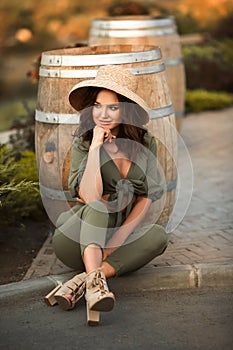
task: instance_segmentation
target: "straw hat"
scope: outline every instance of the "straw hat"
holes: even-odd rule
[[[69,96],[69,100],[72,107],[79,111],[83,109],[83,105],[82,98],[85,94],[85,91],[90,87],[99,87],[111,90],[117,93],[126,97],[136,103],[140,106],[148,113],[149,111],[149,107],[146,103],[136,92],[137,86],[138,84],[137,77],[128,70],[122,67],[115,65],[106,65],[99,68],[96,78],[92,80],[85,80],[80,82],[73,87],[70,92]]]

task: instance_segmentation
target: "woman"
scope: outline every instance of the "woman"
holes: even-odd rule
[[[69,186],[72,196],[77,198],[77,204],[68,212],[61,214],[57,222],[57,227],[53,239],[53,244],[56,255],[66,265],[83,272],[50,293],[47,300],[52,297],[66,310],[74,307],[76,303],[85,293],[88,315],[88,324],[93,325],[99,323],[99,312],[112,310],[116,297],[109,291],[106,280],[111,277],[118,276],[137,270],[162,253],[167,247],[167,236],[163,227],[155,224],[147,224],[144,220],[152,202],[158,199],[163,195],[164,183],[158,169],[156,157],[156,143],[153,136],[148,133],[144,126],[149,120],[148,114],[149,108],[141,97],[136,94],[137,78],[126,69],[116,66],[103,66],[99,70],[95,79],[81,82],[74,86],[70,93],[69,98],[71,105],[80,112],[80,123],[72,145],[71,162],[69,181]]]

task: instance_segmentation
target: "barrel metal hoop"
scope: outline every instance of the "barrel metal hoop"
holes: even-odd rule
[[[159,36],[163,36],[168,35],[177,34],[177,30],[174,28],[150,30],[111,30],[111,31],[99,29],[92,28],[91,30],[90,28],[90,37],[105,37],[122,38],[133,37],[137,38],[138,37]]]
[[[154,47],[153,49],[149,50],[134,52],[121,53],[109,54],[103,54],[81,55],[65,55],[61,56],[55,55],[50,55],[42,52],[41,65],[54,66],[62,66],[67,67],[71,66],[75,67],[79,66],[81,67],[101,65],[112,64],[132,63],[139,62],[144,62],[161,59],[162,55],[159,47]]]
[[[164,18],[160,19],[152,18],[151,19],[139,20],[136,19],[132,20],[117,20],[99,19],[95,19],[92,21],[91,28],[106,29],[141,29],[159,27],[163,27],[172,25],[173,26],[175,25],[175,21],[174,18]]]
[[[98,70],[92,70],[94,69],[86,70],[64,70],[48,69],[40,68],[39,71],[39,76],[43,77],[52,78],[92,78],[96,77],[97,73]]]
[[[166,192],[169,192],[175,189],[176,189],[177,183],[177,179],[174,179],[166,183]]]
[[[39,76],[43,77],[52,78],[95,78],[97,74],[98,70],[62,70],[48,69],[40,68],[39,72]],[[160,63],[160,64],[148,66],[129,68],[127,69],[130,71],[135,75],[139,75],[150,74],[161,72],[165,70],[165,65],[164,63]]]
[[[37,110],[35,112],[35,120],[39,122],[45,123],[58,124],[69,124],[74,125],[79,123],[80,114],[79,113],[73,114],[61,114],[50,112],[45,112]],[[150,119],[157,119],[161,118],[166,117],[174,113],[174,109],[173,104],[167,106],[153,109],[151,109],[149,113],[150,115]]]
[[[150,117],[150,119],[157,119],[161,118],[166,117],[174,113],[174,109],[173,104],[170,104],[170,105],[163,107],[151,109],[149,113]]]
[[[135,75],[141,75],[157,73],[165,71],[165,64],[163,63],[159,64],[150,66],[136,67],[132,68],[128,68],[128,70],[132,72]]]
[[[164,62],[166,66],[174,66],[178,65],[183,64],[183,60],[182,57],[177,57],[179,58],[169,59],[165,59]]]
[[[58,124],[70,124],[72,125],[79,124],[79,120],[80,116],[79,113],[73,114],[61,114],[50,112],[45,112],[37,110],[35,112],[35,120],[39,122],[45,123]],[[173,104],[167,106],[153,109],[151,109],[149,113],[150,115],[150,119],[157,119],[161,118],[166,117],[174,113],[174,109]]]
[[[62,114],[47,112],[40,111],[36,109],[35,114],[35,120],[39,122],[45,123],[58,124],[73,124],[71,125],[79,124],[79,120],[80,116],[79,113],[69,114]]]
[[[179,110],[181,111],[175,111],[175,114],[176,118],[183,118],[185,114],[185,111],[183,110]]]
[[[41,194],[45,197],[53,200],[68,201],[73,202],[77,202],[77,199],[72,197],[69,191],[63,191],[49,188],[44,186],[45,185],[40,184],[40,190]]]

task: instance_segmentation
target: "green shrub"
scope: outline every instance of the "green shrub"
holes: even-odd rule
[[[211,92],[204,90],[199,89],[201,90],[190,90],[186,92],[186,112],[199,112],[207,110],[215,110],[229,107],[233,105],[233,94],[231,94],[224,92]]]
[[[170,11],[170,14],[174,16],[176,21],[178,33],[181,35],[195,33],[201,32],[202,30],[199,25],[198,21],[194,18],[191,12],[189,13],[183,13],[176,9],[177,10],[174,10]]]
[[[38,174],[37,172],[35,155],[33,152],[29,151],[22,152],[21,156],[19,160],[15,157],[15,152],[6,145],[0,145],[0,220],[1,224],[15,224],[22,221],[22,219],[30,218],[35,219],[40,219],[45,218],[45,213],[42,202],[39,189]]]
[[[216,47],[216,45],[210,44],[206,45],[202,45],[204,46],[198,45],[191,45],[183,46],[182,49],[182,53],[184,61],[186,61],[192,57],[196,57],[204,59],[212,60],[218,51]]]
[[[19,100],[1,102],[0,105],[0,131],[4,131],[8,130],[12,128],[12,124],[17,120],[19,120],[23,123],[25,119],[27,119],[27,112],[24,107],[27,106],[28,110],[29,108],[31,112],[35,110],[35,107],[36,103],[35,99],[26,99],[21,101]],[[26,111],[26,116],[25,114]]]
[[[217,42],[216,45],[217,49],[222,53],[223,60],[225,63],[230,65],[233,66],[233,39],[224,39],[224,40]]]
[[[205,45],[196,45],[184,46],[182,49],[186,75],[186,81],[187,89],[200,89],[233,92],[233,39],[226,39],[220,42],[216,41],[212,41]]]
[[[26,113],[27,114],[20,117],[22,118],[15,118],[13,122],[12,123],[11,128],[16,130],[16,133],[10,135],[9,142],[15,150],[19,151],[30,150],[34,152],[35,152],[35,111],[30,109],[25,100],[23,103]]]
[[[196,57],[200,59],[205,59],[210,61],[212,60],[216,60],[216,61],[233,65],[233,40],[228,38],[221,41],[211,41],[207,44],[203,45],[191,45],[183,46],[182,49],[182,53],[184,61],[186,61],[192,57]]]

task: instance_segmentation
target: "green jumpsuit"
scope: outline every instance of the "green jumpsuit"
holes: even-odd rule
[[[133,198],[141,196],[149,198],[154,201],[160,198],[164,191],[164,182],[157,168],[156,147],[156,143],[154,137],[147,132],[144,136],[145,146],[141,145],[140,150],[132,162],[129,170],[125,178],[122,178],[120,171],[110,156],[102,146],[100,150],[100,163],[103,186],[103,195],[109,195],[108,200],[108,205],[106,206],[103,201],[98,201],[87,204],[83,204],[79,202],[67,212],[61,214],[56,223],[56,229],[53,238],[53,245],[56,256],[66,265],[80,271],[84,271],[85,269],[82,258],[85,247],[90,244],[96,244],[104,249],[105,244],[123,222],[129,214],[134,204]],[[165,230],[161,225],[142,223],[129,236],[122,246],[118,248],[109,256],[105,260],[115,269],[118,276],[139,269],[157,256],[162,254],[165,250],[167,246],[167,235]],[[90,144],[88,141],[82,142],[81,138],[75,137],[72,145],[70,175],[69,178],[69,189],[73,197],[78,197],[78,191],[80,182],[84,173]]]

